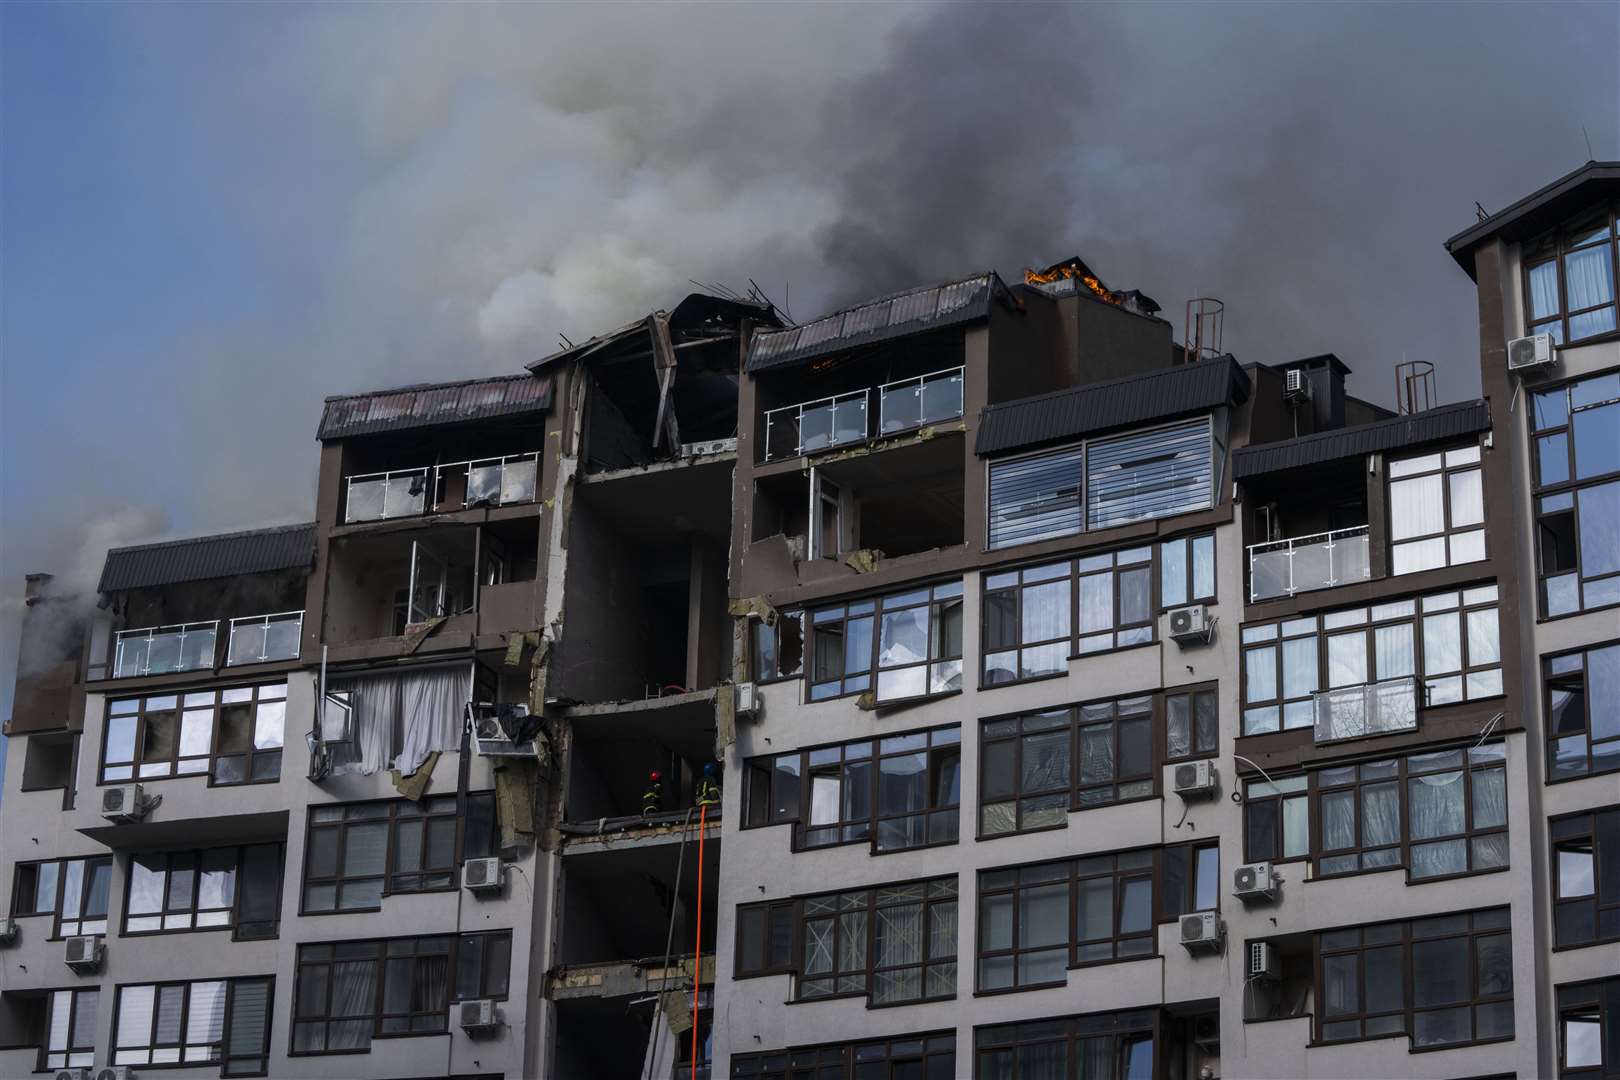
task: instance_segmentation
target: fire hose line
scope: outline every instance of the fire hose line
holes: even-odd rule
[[[694,949],[693,991],[691,1013],[692,1036],[691,1051],[691,1080],[697,1079],[699,1041],[698,1014],[701,977],[701,945],[703,908],[704,846],[707,802],[700,806],[697,872],[697,901],[696,934]]]

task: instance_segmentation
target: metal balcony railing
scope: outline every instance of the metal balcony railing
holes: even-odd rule
[[[226,666],[298,659],[299,655],[303,613],[299,611],[230,619]]]
[[[960,366],[909,379],[899,380],[879,387],[879,435],[888,435],[929,424],[959,418],[963,413],[963,386],[964,368]]]
[[[1248,546],[1250,578],[1250,603],[1369,579],[1370,575],[1368,525],[1349,528]]]
[[[424,514],[428,487],[428,468],[417,468],[352,476],[348,478],[345,523],[381,520]]]
[[[205,669],[213,666],[217,638],[218,620],[121,631],[117,632],[112,678],[153,675]]]
[[[536,497],[538,478],[538,451],[436,466],[436,493],[444,491],[444,480],[448,476],[464,472],[466,477],[463,507],[480,504],[501,505],[533,501]]]
[[[766,411],[765,461],[774,460],[802,455],[833,447],[865,441],[868,437],[868,390],[864,389],[835,396]]]
[[[1314,743],[1319,744],[1364,738],[1396,732],[1414,730],[1418,727],[1417,682],[1414,676],[1403,676],[1378,682],[1318,691],[1314,695]]]

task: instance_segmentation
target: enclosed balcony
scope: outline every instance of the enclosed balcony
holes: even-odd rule
[[[1365,738],[1417,729],[1418,723],[1416,679],[1410,675],[1377,682],[1317,691],[1314,695],[1314,743],[1320,744]]]
[[[119,678],[166,674],[211,668],[214,662],[219,620],[212,620],[121,631],[116,634],[112,677]]]
[[[230,619],[226,665],[231,666],[297,659],[300,653],[303,613],[299,611]]]
[[[922,375],[765,411],[765,461],[776,461],[863,442],[872,438],[898,434],[930,424],[957,419],[963,415],[963,367],[957,366]],[[876,395],[878,423],[873,431],[870,403]]]
[[[1370,576],[1369,532],[1367,524],[1249,546],[1250,603],[1367,580]]]

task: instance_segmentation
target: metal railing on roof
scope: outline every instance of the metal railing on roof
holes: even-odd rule
[[[1248,546],[1250,581],[1250,601],[1254,602],[1366,580],[1370,577],[1368,525],[1352,527]]]
[[[226,666],[297,659],[300,654],[303,610],[291,612],[234,618],[230,619]]]
[[[214,662],[219,620],[213,620],[121,631],[117,632],[112,678],[120,678],[173,673],[211,668]]]
[[[868,388],[765,411],[764,461],[779,460],[866,441],[874,437],[869,415],[869,404],[874,388]],[[962,417],[964,368],[959,366],[876,386],[878,405],[877,437],[889,436],[930,424]]]

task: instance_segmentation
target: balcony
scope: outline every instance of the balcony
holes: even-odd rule
[[[447,479],[465,476],[463,508],[481,504],[502,505],[533,501],[536,497],[538,478],[538,451],[520,454],[462,462],[438,466],[436,489],[442,502]]]
[[[352,476],[348,478],[345,523],[385,520],[421,515],[425,509],[429,469],[418,468]]]
[[[300,654],[303,611],[291,612],[230,619],[226,665],[232,666],[298,659]]]
[[[1414,730],[1418,727],[1416,680],[1411,675],[1378,682],[1318,691],[1314,695],[1314,742],[1319,745]]]
[[[213,667],[217,638],[218,620],[122,631],[117,632],[112,678],[121,678],[164,674],[207,669]]]
[[[1249,546],[1250,603],[1367,580],[1370,576],[1368,525],[1348,528]]]
[[[881,385],[875,389],[867,388],[765,412],[765,461],[775,461],[866,441],[874,437],[870,422],[870,398],[876,392],[879,415],[876,436],[889,436],[926,425],[960,418],[963,413],[963,367],[956,367]]]
[[[501,506],[534,501],[538,490],[539,455],[538,451],[448,463],[437,466],[349,476],[344,521],[348,523],[390,520],[477,506]]]

